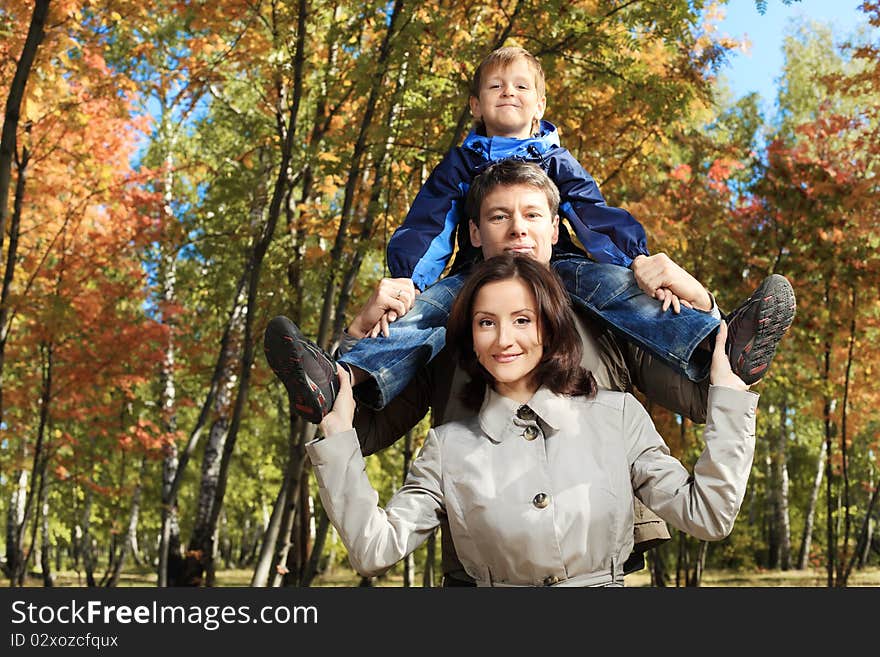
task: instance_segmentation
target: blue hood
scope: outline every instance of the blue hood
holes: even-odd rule
[[[541,130],[539,136],[522,139],[495,136],[489,137],[477,134],[473,129],[468,135],[462,145],[463,148],[479,153],[487,160],[496,161],[507,158],[516,157],[527,159],[534,158],[533,147],[542,155],[560,146],[559,136],[556,126],[548,121],[542,120],[540,126]]]

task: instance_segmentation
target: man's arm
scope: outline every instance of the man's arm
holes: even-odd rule
[[[621,349],[634,385],[639,390],[652,402],[683,416],[698,424],[705,424],[708,403],[709,377],[698,383],[693,382],[645,350],[631,343],[617,341]]]
[[[396,442],[423,419],[430,408],[433,376],[428,372],[435,368],[429,367],[423,369],[405,389],[380,411],[375,411],[362,404],[357,405],[353,423],[360,441],[362,454],[366,456],[382,450]]]

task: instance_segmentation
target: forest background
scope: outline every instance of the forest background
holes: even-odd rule
[[[202,585],[303,586],[359,583],[320,505],[303,447],[316,430],[291,416],[287,396],[259,353],[267,319],[285,313],[327,349],[385,270],[384,246],[434,165],[470,129],[466,90],[475,65],[495,47],[517,43],[539,56],[547,73],[548,118],[559,127],[564,144],[596,179],[610,204],[627,208],[646,226],[651,252],[667,252],[715,293],[722,309],[730,310],[771,271],[787,275],[798,293],[798,315],[761,387],[757,453],[742,510],[731,537],[711,545],[681,535],[650,553],[642,575],[651,585],[699,585],[710,572],[758,573],[808,570],[824,586],[845,586],[880,564],[878,443],[880,392],[875,382],[878,355],[880,210],[880,103],[880,2],[863,3],[865,30],[842,41],[826,25],[803,23],[785,38],[785,65],[775,112],[767,116],[755,94],[734,100],[719,81],[725,61],[743,45],[716,30],[725,2],[542,0],[463,1],[227,0],[218,3],[114,0],[0,0],[0,89],[6,102],[0,147],[0,512],[6,521],[1,566],[9,585]],[[399,484],[431,421],[429,417],[395,445],[367,461],[383,502]],[[701,449],[701,428],[660,408],[648,408],[676,456],[691,465]],[[389,583],[437,585],[437,537],[390,571]]]

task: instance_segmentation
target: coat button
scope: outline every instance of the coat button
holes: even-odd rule
[[[543,581],[544,586],[551,586],[558,583],[559,582],[559,578],[554,575],[550,575],[552,576],[547,576]]]
[[[549,496],[545,493],[538,493],[533,499],[533,505],[538,508],[542,509],[548,506],[550,502]]]
[[[539,436],[539,430],[535,425],[531,425],[526,427],[523,433],[523,437],[528,441],[532,441]]]
[[[522,420],[531,421],[536,418],[536,414],[528,405],[522,405],[517,410],[517,417]]]

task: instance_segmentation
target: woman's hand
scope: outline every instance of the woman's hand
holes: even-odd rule
[[[746,385],[742,379],[733,373],[729,359],[725,352],[725,348],[728,332],[727,322],[721,320],[717,333],[712,358],[710,373],[710,382],[714,385],[727,387],[745,391],[749,390],[750,386]]]
[[[340,387],[331,410],[323,419],[319,426],[325,437],[329,437],[335,434],[344,432],[353,428],[353,420],[356,406],[353,395],[349,372],[337,363],[337,373],[340,383]]]

